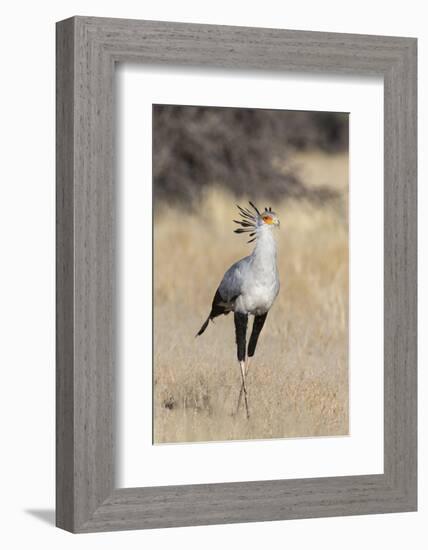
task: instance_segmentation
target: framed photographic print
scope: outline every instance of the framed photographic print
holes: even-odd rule
[[[154,443],[241,440],[348,434],[348,224],[347,207],[348,185],[348,113],[156,104],[153,108],[154,280]],[[231,350],[236,350],[236,367],[231,369]],[[230,313],[234,323],[220,321]],[[233,222],[238,238],[230,238]],[[313,176],[300,174],[304,169],[311,170]],[[286,243],[278,236],[281,225]],[[252,200],[275,206],[257,206]],[[188,338],[195,331],[198,341]],[[202,318],[196,331],[198,313]]]
[[[407,511],[416,510],[417,479],[416,434],[416,39],[80,17],[57,23],[57,526],[73,532],[85,532]]]

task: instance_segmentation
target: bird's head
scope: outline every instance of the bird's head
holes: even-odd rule
[[[249,243],[253,241],[257,238],[257,233],[261,230],[275,227],[280,228],[280,222],[276,213],[272,211],[271,207],[266,207],[264,211],[260,212],[258,208],[250,201],[251,211],[248,207],[243,208],[237,205],[242,220],[232,220],[241,226],[241,227],[233,231],[236,233],[250,233],[249,237],[254,237],[248,241]]]
[[[272,211],[271,207],[267,208],[267,206],[264,211],[260,214],[259,219],[259,225],[267,225],[273,227],[279,228],[280,226],[280,222],[278,217],[276,213]]]

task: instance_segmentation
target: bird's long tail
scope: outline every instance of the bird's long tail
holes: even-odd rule
[[[213,299],[212,305],[210,313],[208,317],[200,329],[196,336],[200,336],[206,329],[209,323],[209,321],[221,315],[227,315],[231,310],[231,304],[225,303],[218,288]],[[233,297],[232,302],[236,299]]]
[[[196,336],[200,336],[206,329],[209,323],[211,317],[209,315],[208,317],[196,335]]]

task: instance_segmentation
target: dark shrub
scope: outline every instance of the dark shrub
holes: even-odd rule
[[[290,196],[297,197],[313,195],[292,171],[284,169],[289,151],[296,150],[321,149],[330,152],[346,150],[348,146],[348,114],[338,113],[308,112],[234,108],[197,107],[162,105],[153,105],[153,182],[155,199],[188,204],[196,200],[207,186],[222,185],[238,196],[251,196],[255,201],[260,195],[273,200]],[[328,196],[328,192],[316,192],[316,198]]]

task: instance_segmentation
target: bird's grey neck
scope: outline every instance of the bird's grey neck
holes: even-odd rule
[[[257,235],[256,244],[252,254],[255,261],[259,261],[265,264],[268,262],[276,263],[276,256],[277,252],[276,243],[275,239],[272,233],[272,229],[267,227],[262,227],[257,231]]]

